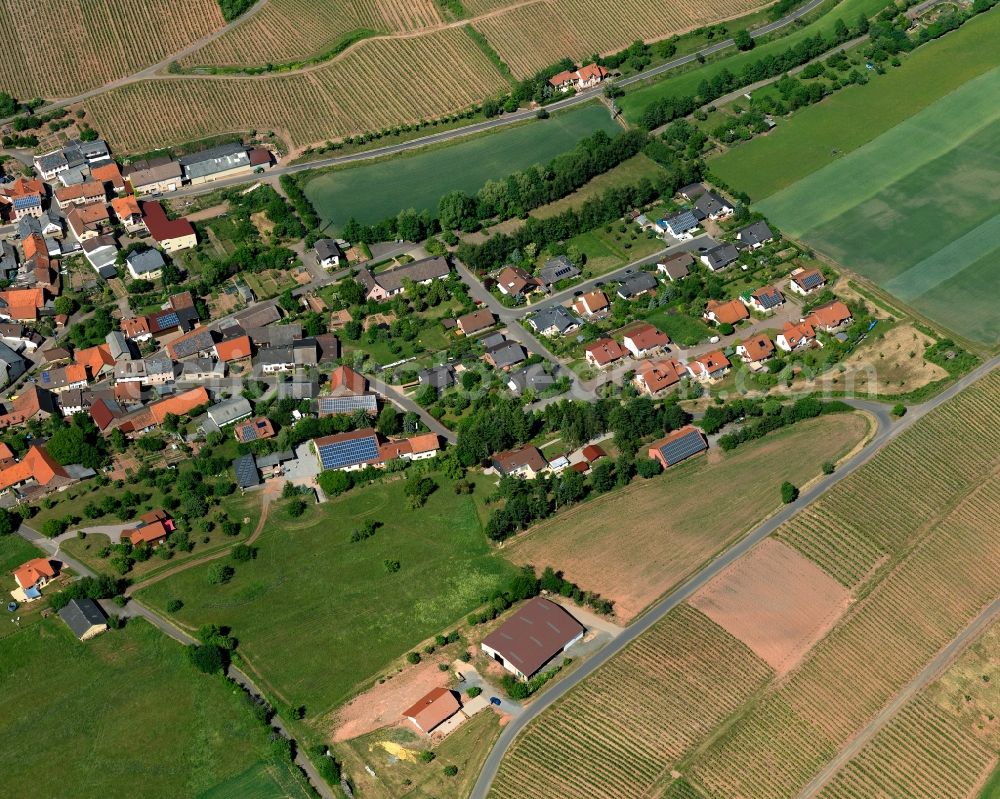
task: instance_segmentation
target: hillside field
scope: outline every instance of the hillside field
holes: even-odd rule
[[[452,189],[474,192],[487,180],[503,177],[512,172],[536,164],[544,164],[557,155],[572,149],[579,140],[601,129],[613,135],[621,130],[601,104],[588,104],[583,107],[450,145],[360,166],[326,172],[304,184],[305,193],[325,224],[338,232],[351,216],[366,225],[408,208],[435,211],[440,197]]]
[[[143,620],[132,620],[124,630],[107,632],[88,642],[79,642],[57,616],[37,622],[0,641],[0,671],[4,676],[4,689],[0,694],[0,730],[5,742],[0,758],[5,790],[11,795],[60,796],[72,785],[72,795],[116,798],[198,796],[243,774],[242,796],[307,798],[309,794],[289,766],[269,759],[267,730],[253,718],[240,693],[217,676],[203,675],[188,663],[184,649]]]

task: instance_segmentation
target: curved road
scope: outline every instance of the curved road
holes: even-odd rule
[[[879,430],[867,445],[833,474],[822,478],[794,502],[786,506],[653,606],[621,635],[576,671],[555,685],[506,726],[486,761],[471,795],[472,799],[486,799],[503,757],[519,733],[548,707],[597,670],[630,643],[647,631],[667,614],[798,512],[866,463],[887,444],[925,415],[992,371],[1000,365],[1000,356],[996,356],[927,402],[910,408],[902,420],[894,421],[882,404],[858,400],[850,404],[874,413],[879,423]]]

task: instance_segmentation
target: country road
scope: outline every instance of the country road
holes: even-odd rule
[[[728,566],[740,558],[792,517],[869,461],[890,442],[928,413],[1000,366],[1000,356],[996,356],[959,380],[947,389],[924,403],[910,407],[905,417],[893,423],[884,408],[877,415],[879,430],[857,454],[833,473],[820,479],[794,502],[786,506],[656,603],[621,635],[575,672],[546,692],[520,716],[505,727],[484,765],[471,795],[472,799],[486,799],[503,757],[517,736],[530,722],[663,618],[668,613],[690,597]]]

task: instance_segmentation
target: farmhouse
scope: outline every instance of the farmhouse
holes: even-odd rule
[[[562,606],[541,597],[534,597],[492,633],[482,641],[481,647],[484,652],[521,680],[529,680],[555,657],[583,638],[586,629]]]
[[[539,281],[524,270],[515,266],[507,266],[502,269],[497,278],[497,288],[502,294],[516,298],[536,290],[540,285]]]
[[[454,691],[441,687],[432,690],[403,712],[403,717],[412,722],[419,731],[428,734],[449,718],[455,715],[461,709],[461,705]]]
[[[67,470],[56,462],[41,445],[33,445],[21,460],[0,470],[0,491],[14,488],[27,494],[41,494],[43,489],[53,489],[69,485],[73,480]]]
[[[573,316],[562,306],[556,305],[541,309],[528,320],[530,325],[539,333],[546,336],[564,335],[580,328],[580,321]]]
[[[252,353],[251,339],[245,333],[216,343],[214,346],[215,355],[219,360],[227,362],[239,361],[251,357]]]
[[[674,281],[684,278],[689,274],[689,269],[694,261],[693,256],[689,253],[679,253],[657,264],[657,271],[663,273],[669,280]]]
[[[789,289],[793,292],[804,296],[819,290],[825,287],[826,281],[822,272],[818,269],[806,269],[801,267],[792,271],[790,274]]]
[[[600,289],[584,294],[577,298],[573,305],[573,309],[579,314],[587,317],[591,317],[605,314],[609,307],[609,303],[607,295]]]
[[[658,460],[665,469],[709,448],[702,432],[692,426],[688,426],[674,431],[664,438],[650,444],[648,450],[648,456],[652,459]]]
[[[727,267],[737,260],[739,253],[736,247],[729,243],[723,243],[708,250],[699,256],[700,260],[712,271],[718,271]]]
[[[547,262],[539,271],[539,278],[542,284],[548,287],[553,285],[562,280],[568,280],[577,277],[581,272],[564,254]]]
[[[313,442],[321,470],[332,470],[354,471],[369,466],[382,465],[379,449],[380,442],[378,433],[372,427],[358,430],[319,438]]]
[[[104,201],[106,197],[105,187],[101,182],[88,181],[74,185],[55,188],[53,195],[59,209],[64,210],[72,206],[80,206]]]
[[[375,273],[363,268],[358,275],[358,279],[364,288],[366,299],[382,301],[398,294],[404,290],[404,281],[409,280],[417,284],[425,285],[430,284],[433,280],[446,278],[451,272],[447,259],[441,255],[424,259],[383,272]]]
[[[657,280],[651,273],[640,271],[622,280],[617,291],[618,296],[623,299],[630,300],[655,291],[657,287]]]
[[[540,451],[532,445],[525,445],[516,449],[494,454],[492,461],[492,466],[500,476],[513,476],[528,479],[533,479],[540,473],[547,468],[548,464],[545,458]]]
[[[142,205],[143,213],[143,221],[153,239],[167,252],[172,252],[196,246],[197,240],[195,231],[191,224],[184,218],[169,220],[161,204],[157,202],[147,202]]]
[[[741,295],[741,299],[743,303],[753,310],[759,313],[766,313],[771,312],[784,305],[785,300],[778,287],[766,286],[747,294]]]
[[[688,373],[694,378],[703,382],[707,382],[721,379],[731,369],[731,364],[722,351],[715,351],[704,355],[687,364]]]
[[[666,359],[655,361],[650,361],[643,364],[638,371],[633,382],[640,391],[650,396],[656,396],[678,384],[688,373],[686,368],[681,362],[671,359]]]
[[[737,240],[741,249],[749,249],[754,250],[760,248],[774,240],[774,235],[765,221],[761,220],[749,225],[739,230],[736,235]]]
[[[595,368],[602,368],[606,367],[625,356],[626,352],[615,340],[608,338],[603,338],[589,345],[585,349],[585,357],[588,364]]]
[[[732,300],[725,302],[710,300],[707,305],[703,318],[708,321],[718,325],[725,324],[735,325],[739,322],[749,318],[749,313],[745,305],[738,300]]]
[[[814,328],[809,324],[805,322],[798,323],[786,322],[781,332],[776,338],[776,344],[782,350],[788,352],[807,347],[813,342],[821,346],[817,340]]]
[[[107,630],[108,626],[103,612],[94,600],[84,598],[78,599],[74,598],[70,600],[68,604],[59,611],[59,616],[75,635],[82,641],[86,641]]]
[[[212,331],[205,327],[199,327],[171,341],[166,347],[167,353],[173,360],[181,360],[185,358],[197,356],[202,357],[206,356],[214,350],[215,343]]]
[[[767,335],[761,333],[743,341],[736,347],[736,352],[743,362],[748,364],[753,369],[761,368],[764,362],[773,356],[775,349],[775,345]]]
[[[464,315],[458,318],[456,323],[458,328],[462,334],[467,336],[475,334],[492,327],[495,322],[494,314],[486,307]]]
[[[670,342],[669,337],[649,323],[637,326],[629,333],[623,337],[624,347],[636,358],[643,358],[662,351]]]
[[[580,91],[597,85],[610,74],[607,69],[600,65],[593,64],[582,67],[578,70],[569,70],[558,73],[549,79],[549,84],[554,88],[562,92],[573,90]]]

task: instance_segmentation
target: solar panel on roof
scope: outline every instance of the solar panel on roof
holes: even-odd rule
[[[815,288],[823,282],[823,278],[821,273],[815,272],[817,273],[810,273],[804,276],[801,281],[804,288],[809,289]]]
[[[241,428],[241,433],[242,437],[245,442],[256,440],[257,436],[257,431],[255,425],[246,425]]]
[[[47,371],[43,371],[41,374],[41,378],[43,383],[49,383],[51,380],[50,373]]]
[[[367,410],[374,410],[378,407],[375,395],[371,394],[363,395],[350,395],[339,397],[319,397],[319,413],[328,415],[350,413],[360,409]]]
[[[163,328],[174,326],[179,324],[178,314],[172,311],[165,314],[158,316],[158,323],[162,329]]]
[[[337,469],[376,460],[378,456],[378,446],[374,435],[365,438],[326,444],[318,446],[318,453],[323,469]]]
[[[777,292],[768,292],[758,295],[758,300],[765,309],[769,309],[776,306],[780,303],[780,297]]]
[[[660,450],[668,466],[675,464],[707,448],[707,444],[697,431],[692,431],[663,445]]]

